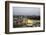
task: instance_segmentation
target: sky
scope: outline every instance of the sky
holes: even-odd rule
[[[40,8],[32,7],[13,7],[13,15],[24,15],[25,16],[29,15],[30,16],[35,15],[36,16],[40,16]]]

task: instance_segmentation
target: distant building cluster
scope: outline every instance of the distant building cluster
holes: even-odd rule
[[[31,27],[36,26],[40,26],[40,16],[13,16],[13,23],[14,27]]]

